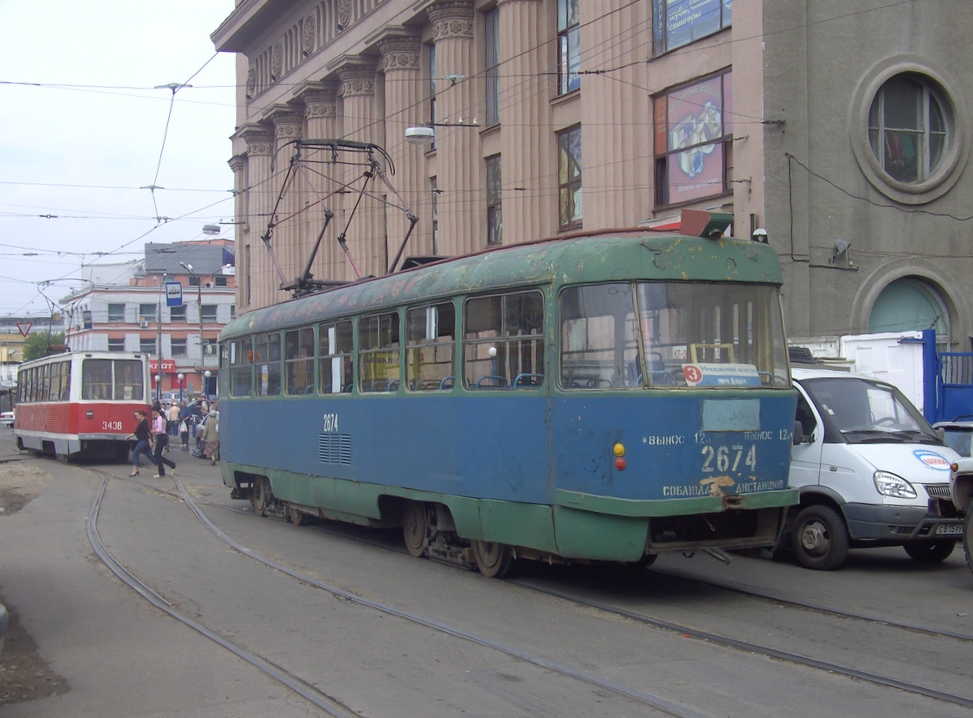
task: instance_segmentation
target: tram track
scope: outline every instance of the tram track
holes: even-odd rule
[[[642,624],[698,640],[850,678],[967,708],[973,708],[973,697],[959,695],[834,662],[816,658],[662,619],[607,603],[514,578],[500,579],[517,587],[556,598]],[[898,621],[862,613],[846,611],[808,601],[799,601],[768,592],[761,592],[721,582],[707,581],[673,572],[650,570],[657,573],[681,580],[737,593],[798,610],[807,610],[842,618],[925,635],[932,638],[944,638],[973,643],[973,635]],[[400,553],[407,554],[405,549],[317,526],[319,532]]]
[[[849,666],[666,620],[643,613],[516,578],[502,579],[511,585],[658,629],[676,633],[685,637],[853,679],[966,708],[973,708],[973,698]],[[378,602],[372,601],[322,581],[261,555],[231,538],[209,520],[178,477],[173,477],[180,496],[201,522],[215,535],[236,550],[268,566],[341,598],[507,654],[518,659],[632,698],[671,715],[699,715],[658,697],[643,693],[514,648]],[[658,572],[676,579],[714,587],[800,610],[806,610],[934,637],[973,643],[972,635],[887,619],[872,615],[845,611],[807,601],[799,601],[722,582],[710,582],[672,572]],[[405,549],[317,526],[319,532],[407,555]],[[220,503],[198,502],[216,508],[235,510]]]
[[[207,517],[178,476],[172,475],[178,491],[171,492],[138,481],[139,485],[181,498],[204,526],[218,538],[238,552],[268,567],[347,602],[377,611],[506,655],[537,667],[615,694],[668,715],[680,718],[712,718],[706,714],[679,705],[662,697],[638,690],[567,665],[409,611],[363,597],[323,581],[263,555],[228,536]],[[90,510],[87,524],[88,538],[97,555],[116,576],[152,605],[228,650],[308,700],[334,718],[349,718],[359,715],[333,697],[308,684],[296,675],[181,612],[161,595],[150,588],[114,559],[104,546],[97,531],[97,517],[109,476],[99,470],[102,481]]]

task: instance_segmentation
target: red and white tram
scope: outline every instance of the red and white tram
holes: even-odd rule
[[[86,458],[91,457],[125,459],[129,448],[127,438],[136,428],[135,410],[148,411],[151,393],[148,356],[139,353],[101,352],[92,351],[64,353],[26,362],[19,367],[14,432],[19,448],[67,458]]]

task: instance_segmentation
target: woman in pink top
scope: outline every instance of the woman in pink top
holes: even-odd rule
[[[160,478],[165,476],[165,467],[168,465],[172,470],[176,467],[175,463],[163,455],[163,453],[168,443],[167,424],[167,420],[160,407],[153,410],[153,417],[152,430],[154,437],[154,460],[158,467],[158,473],[154,478]]]

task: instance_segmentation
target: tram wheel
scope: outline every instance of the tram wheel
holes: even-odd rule
[[[508,572],[512,564],[513,556],[510,546],[501,543],[472,540],[472,546],[477,566],[481,574],[489,578],[503,578]]]
[[[838,568],[846,559],[849,547],[849,536],[842,517],[832,508],[822,505],[812,505],[802,510],[795,519],[791,535],[791,544],[798,562],[804,567],[817,570],[832,570]]]
[[[402,524],[404,541],[407,549],[411,555],[418,558],[424,554],[429,542],[428,531],[428,518],[426,508],[423,503],[414,501],[407,501],[403,507]]]
[[[639,560],[625,563],[627,566],[634,569],[645,569],[652,565],[658,557],[658,554],[644,554]]]
[[[309,518],[307,514],[299,510],[292,505],[288,505],[287,510],[287,514],[290,521],[295,525],[299,526],[307,524]]]
[[[265,516],[268,502],[270,489],[268,484],[268,480],[264,477],[256,477],[253,482],[250,494],[251,503],[258,516]]]
[[[924,564],[935,564],[943,561],[951,555],[957,542],[949,539],[944,541],[917,541],[904,544],[903,548],[910,557],[919,563]]]

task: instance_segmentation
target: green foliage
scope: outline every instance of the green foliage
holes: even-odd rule
[[[40,358],[53,353],[59,352],[64,350],[64,334],[61,332],[49,335],[44,332],[30,333],[24,343],[23,357],[25,361]]]

